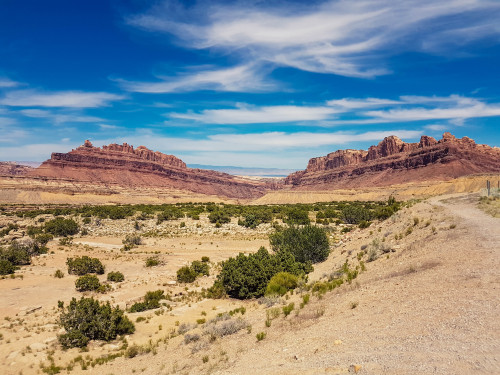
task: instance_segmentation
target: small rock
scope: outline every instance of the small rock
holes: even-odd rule
[[[36,352],[44,350],[47,348],[47,345],[43,343],[33,343],[29,345],[29,346],[31,350]]]
[[[362,366],[360,365],[351,365],[349,368],[349,373],[357,373],[361,371]]]
[[[45,345],[46,344],[50,344],[56,341],[57,341],[57,337],[53,336],[55,337],[50,337],[44,340]]]
[[[334,345],[341,345],[342,343],[342,341],[340,340],[335,340],[334,343]]]
[[[7,359],[12,359],[16,358],[19,353],[19,351],[15,351],[11,352],[8,356]]]

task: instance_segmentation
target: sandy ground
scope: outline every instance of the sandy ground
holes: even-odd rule
[[[498,220],[477,209],[478,195],[466,195],[436,197],[403,210],[384,222],[341,236],[327,262],[317,265],[309,280],[321,279],[338,268],[346,259],[355,266],[361,247],[381,240],[393,250],[366,264],[367,269],[356,280],[322,296],[311,296],[311,301],[302,309],[298,308],[303,293],[297,292],[281,304],[295,302],[295,310],[285,319],[282,314],[266,327],[266,307],[254,301],[218,300],[193,300],[174,303],[171,311],[128,314],[134,320],[141,315],[147,320],[136,324],[137,332],[128,338],[129,344],[152,345],[154,350],[134,358],[119,357],[110,362],[83,370],[77,364],[70,373],[79,374],[250,374],[342,374],[356,371],[368,374],[500,374],[500,228]],[[37,259],[35,264],[20,271],[24,279],[0,279],[0,317],[4,319],[0,329],[0,373],[23,374],[41,373],[40,363],[48,365],[52,357],[55,364],[64,366],[78,356],[93,358],[119,352],[120,343],[94,343],[82,354],[77,348],[62,352],[54,339],[58,333],[56,303],[79,295],[74,289],[75,275],[56,280],[51,276],[58,268],[64,270],[65,257],[83,253],[99,257],[109,270],[121,270],[127,281],[103,297],[123,306],[151,290],[160,288],[175,294],[186,293],[183,286],[167,284],[181,265],[205,255],[216,261],[235,255],[239,251],[250,252],[267,243],[266,235],[249,233],[219,234],[181,237],[148,238],[145,244],[125,255],[116,248],[122,242],[119,236],[94,236],[78,239],[82,244],[69,247],[51,246],[55,253]],[[212,342],[202,335],[198,342],[185,345],[183,335],[173,337],[180,323],[194,323],[201,318],[211,319],[217,314],[245,305],[247,311],[243,317],[250,328]],[[144,268],[145,257],[158,255],[165,264],[151,269]],[[214,282],[212,275],[189,287],[195,291]],[[255,335],[264,331],[267,337],[258,343]],[[204,328],[200,325],[191,331],[201,333]]]

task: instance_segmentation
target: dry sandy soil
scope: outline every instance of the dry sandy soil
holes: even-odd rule
[[[140,316],[147,319],[136,324],[137,332],[127,338],[129,345],[138,344],[147,352],[132,358],[119,357],[111,361],[83,370],[79,362],[71,369],[71,374],[341,374],[352,372],[371,374],[500,374],[500,220],[477,209],[478,195],[463,194],[435,197],[404,209],[382,223],[374,223],[371,227],[332,237],[332,251],[328,260],[316,266],[308,281],[323,280],[347,260],[353,266],[360,265],[357,255],[366,265],[366,269],[353,281],[323,295],[314,294],[304,308],[298,308],[306,291],[297,291],[271,308],[256,301],[186,299],[186,293],[212,285],[213,276],[203,278],[185,290],[183,285],[169,285],[179,267],[206,254],[215,262],[241,252],[252,252],[267,244],[268,227],[259,227],[258,232],[232,225],[215,232],[205,222],[199,232],[194,223],[186,221],[187,229],[178,229],[178,223],[165,223],[166,236],[148,237],[145,245],[124,254],[118,249],[130,223],[111,223],[85,237],[74,239],[81,245],[59,246],[54,240],[49,247],[55,252],[36,259],[33,265],[16,272],[24,278],[0,280],[0,334],[0,372],[4,374],[28,374],[43,373],[39,364],[65,366],[80,355],[90,363],[93,359],[120,352],[121,341],[91,344],[87,353],[74,348],[63,352],[57,344],[57,301],[81,295],[73,289],[76,276],[68,275],[61,279],[51,277],[57,268],[66,271],[66,257],[84,253],[101,258],[108,271],[121,270],[127,279],[109,293],[98,297],[124,307],[148,291],[161,288],[173,295],[183,293],[170,308],[127,315],[134,321]],[[211,342],[203,333],[203,324],[196,325],[196,319],[208,319],[241,306],[246,307],[246,314],[235,314],[245,321],[245,328],[234,334]],[[281,314],[266,327],[266,312],[291,302],[295,303],[295,310],[286,318]],[[185,336],[177,334],[181,323],[193,324],[190,334],[200,333],[199,341],[185,344]],[[144,268],[144,259],[157,255],[165,264],[152,268]],[[378,259],[368,262],[369,254],[360,254],[362,246],[364,253],[377,253]],[[263,341],[257,341],[256,333],[266,332]]]

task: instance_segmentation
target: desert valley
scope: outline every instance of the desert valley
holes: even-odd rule
[[[279,374],[343,374],[347,373],[390,374],[490,374],[499,371],[500,339],[499,335],[500,203],[496,186],[500,180],[500,150],[446,133],[440,141],[423,135],[419,143],[406,143],[391,135],[366,151],[341,150],[310,160],[306,169],[284,178],[253,178],[191,168],[174,156],[124,144],[96,147],[89,141],[69,153],[55,153],[37,168],[7,163],[1,163],[0,193],[1,289],[0,367],[3,374],[84,373],[107,374],[247,374],[251,372]],[[484,189],[488,180],[492,187],[489,198]]]

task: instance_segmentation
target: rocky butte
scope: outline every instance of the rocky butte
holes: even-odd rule
[[[223,196],[231,198],[255,198],[264,194],[265,190],[264,184],[250,181],[216,171],[188,168],[182,160],[174,156],[152,151],[143,146],[134,147],[125,143],[121,145],[115,144],[95,148],[87,139],[83,145],[67,153],[52,153],[51,158],[45,162],[39,167],[27,173],[27,176],[51,179],[62,179],[95,184],[114,184],[133,188],[137,187],[146,188],[172,188],[210,195]]]
[[[442,181],[473,174],[494,173],[500,173],[500,149],[478,144],[468,137],[458,139],[449,133],[445,133],[440,141],[428,136],[422,136],[419,143],[406,143],[395,136],[386,137],[376,146],[372,146],[367,150],[339,150],[325,156],[310,159],[306,170],[296,172],[288,176],[285,180],[285,185],[301,190],[335,189],[350,188],[365,188],[375,186],[386,186],[411,182],[434,181],[438,180]]]

